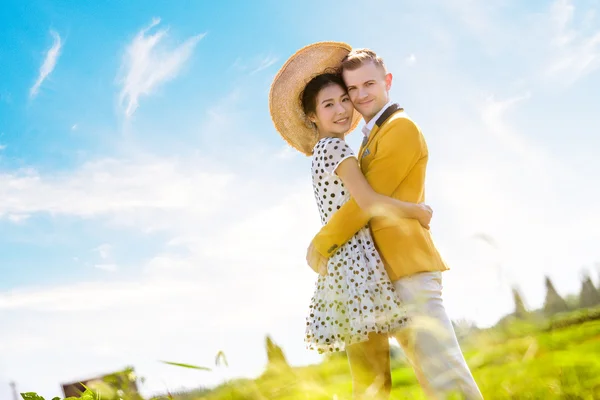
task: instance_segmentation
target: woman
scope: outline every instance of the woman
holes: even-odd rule
[[[426,205],[403,202],[374,192],[363,175],[354,154],[344,140],[345,135],[357,126],[361,116],[354,111],[341,76],[332,72],[321,72],[338,66],[344,56],[350,51],[350,47],[341,43],[322,42],[303,48],[291,57],[275,77],[270,94],[270,110],[276,128],[286,141],[299,151],[312,156],[312,177],[314,193],[323,225],[352,196],[362,209],[371,213],[375,205],[402,218],[416,218],[427,229],[431,216],[431,209]],[[350,345],[368,340],[371,333],[392,333],[406,324],[406,314],[396,297],[395,291],[373,242],[368,226],[364,226],[328,260],[327,269],[319,275],[307,318],[305,340],[309,349],[316,350],[320,353],[341,351]]]

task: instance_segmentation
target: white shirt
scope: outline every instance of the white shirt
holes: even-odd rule
[[[368,138],[376,122],[379,118],[385,111],[389,107],[394,103],[390,100],[369,122],[362,127],[362,132],[366,138]]]

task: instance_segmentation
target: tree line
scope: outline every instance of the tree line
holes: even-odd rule
[[[564,298],[560,296],[549,276],[545,276],[546,295],[542,309],[536,311],[541,311],[547,318],[557,314],[574,310],[594,307],[600,305],[600,287],[595,286],[589,274],[583,274],[579,295],[569,295]],[[526,306],[520,291],[517,287],[513,287],[512,290],[515,309],[513,315],[518,318],[524,319],[528,317],[531,312]]]

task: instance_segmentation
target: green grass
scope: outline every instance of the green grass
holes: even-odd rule
[[[465,355],[485,399],[600,399],[600,321],[595,316],[598,312],[579,312],[561,316],[561,323],[556,324],[551,321],[510,321],[491,329],[479,331],[471,335],[463,345]],[[288,399],[350,399],[352,391],[351,380],[347,360],[341,356],[316,365],[294,368],[284,373],[271,372],[251,381],[232,381],[193,398],[197,400],[246,399],[258,399],[281,400]],[[391,399],[425,399],[411,368],[394,359],[392,374],[393,385]],[[594,318],[581,318],[584,314]]]

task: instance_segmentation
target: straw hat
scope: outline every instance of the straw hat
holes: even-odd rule
[[[320,74],[339,67],[343,58],[352,50],[350,45],[340,42],[318,42],[302,48],[289,58],[274,78],[269,95],[269,107],[271,116],[276,129],[288,144],[306,155],[310,156],[317,141],[317,133],[305,114],[302,108],[300,96],[306,85],[312,78]],[[348,132],[352,131],[360,123],[361,115],[354,110],[352,125]]]

